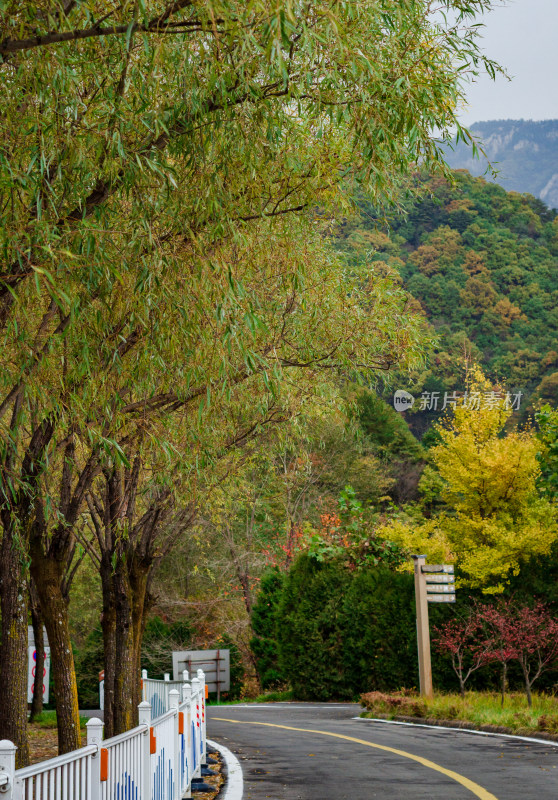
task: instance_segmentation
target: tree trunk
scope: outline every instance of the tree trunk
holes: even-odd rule
[[[30,609],[35,643],[35,672],[33,690],[33,697],[31,705],[29,721],[32,722],[43,712],[44,671],[45,659],[44,632],[43,631],[44,621],[36,588],[31,580],[29,588]]]
[[[51,654],[51,669],[53,674],[58,728],[58,740],[59,754],[70,752],[81,747],[81,737],[76,676],[70,635],[68,602],[61,590],[64,569],[59,562],[45,554],[41,547],[37,547],[37,540],[34,540],[32,548],[32,573],[45,621]]]
[[[105,643],[105,735],[119,735],[138,724],[138,706],[141,701],[141,646],[149,602],[147,590],[148,569],[142,566],[132,565],[128,572],[125,564],[120,564],[114,569],[103,569],[103,628]],[[107,704],[107,690],[111,697]]]
[[[529,709],[532,708],[532,696],[531,689],[533,681],[530,680],[528,672],[526,666],[520,661],[524,678],[526,694]]]
[[[250,581],[248,571],[242,568],[241,562],[236,548],[232,534],[229,543],[229,549],[237,578],[240,584],[242,590],[244,603],[248,615],[250,618],[252,611],[252,600],[250,588]]]
[[[110,562],[106,564],[107,560],[103,559],[101,566],[102,591],[103,595],[103,609],[101,622],[103,634],[104,656],[104,733],[106,739],[114,736],[114,691],[116,664],[116,619],[112,588],[111,576],[112,568]]]
[[[21,768],[29,763],[29,746],[27,728],[28,619],[28,600],[27,571],[24,565],[24,553],[20,552],[12,527],[4,526],[0,555],[0,600],[2,640],[0,650],[0,684],[2,695],[0,711],[0,739],[10,739],[18,748],[16,755],[16,767]]]
[[[12,441],[13,450],[6,453],[0,470],[0,516],[3,528],[0,549],[0,604],[2,640],[0,650],[0,689],[2,693],[2,704],[0,708],[0,739],[9,739],[17,745],[16,767],[27,766],[29,759],[29,747],[27,729],[28,616],[28,539],[31,508],[31,498],[36,489],[38,474],[41,468],[42,458],[54,431],[54,424],[52,418],[46,418],[34,431],[21,464],[21,488],[15,493],[10,479],[6,480],[6,476],[13,474],[17,447],[17,434]],[[21,399],[19,394],[13,406],[12,430],[17,428]]]
[[[115,735],[122,733],[133,727],[137,714],[134,714],[133,702],[134,696],[134,681],[139,681],[141,677],[135,675],[137,660],[134,644],[134,635],[132,617],[132,594],[127,575],[117,567],[114,578],[115,613],[116,617],[116,665],[114,687],[114,731]]]
[[[502,667],[502,672],[501,695],[501,705],[503,708],[504,704],[506,687],[507,679],[507,662],[503,662]]]
[[[530,709],[532,706],[532,701],[531,686],[529,682],[527,680],[526,685],[526,691],[528,706]]]
[[[142,700],[141,677],[141,659],[142,643],[148,614],[152,599],[148,591],[150,566],[136,565],[132,575],[133,600],[132,605],[132,622],[135,659],[135,678],[133,684],[133,702],[136,715],[138,706]]]

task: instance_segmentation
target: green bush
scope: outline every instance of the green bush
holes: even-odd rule
[[[262,690],[273,689],[279,687],[285,683],[285,677],[279,668],[276,629],[276,619],[283,586],[283,575],[276,568],[262,577],[257,598],[252,610],[251,622],[254,635],[249,644],[255,659],[256,668]]]
[[[344,611],[343,598],[351,574],[335,563],[319,562],[303,553],[293,565],[286,578],[277,617],[277,632],[280,668],[292,687],[295,697],[302,700],[350,699],[355,692],[346,674],[344,659],[343,634]]]
[[[390,692],[403,688],[419,687],[413,575],[406,573],[397,573],[384,566],[353,571],[337,561],[320,562],[303,553],[293,565],[285,579],[275,622],[281,672],[291,685],[296,698],[306,700],[354,699],[361,693],[371,691]],[[455,680],[448,659],[433,652],[433,664],[437,686],[444,689],[453,687]],[[448,608],[430,608],[432,627],[448,616]]]
[[[373,690],[392,691],[404,686],[409,687],[418,686],[418,670],[413,576],[407,574],[395,573],[385,568],[377,568],[347,575],[343,600],[343,658],[348,680],[354,693]]]

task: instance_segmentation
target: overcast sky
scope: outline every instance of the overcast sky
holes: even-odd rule
[[[475,84],[467,84],[468,107],[461,113],[461,121],[468,125],[480,120],[507,119],[558,119],[558,0],[506,0],[506,3],[484,16],[483,47],[487,55],[505,67],[513,81],[498,77],[494,83],[486,76],[480,77]]]

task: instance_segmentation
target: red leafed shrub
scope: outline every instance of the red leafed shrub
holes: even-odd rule
[[[481,607],[476,606],[470,610],[468,615],[464,617],[451,619],[434,631],[434,643],[439,652],[450,655],[452,666],[459,682],[461,696],[465,695],[465,685],[471,674],[490,661],[491,642],[484,635],[483,620]]]
[[[404,690],[401,692],[397,692],[393,694],[387,694],[377,691],[370,692],[362,694],[360,698],[360,702],[367,710],[375,713],[425,717],[427,713],[427,707],[425,702],[414,693]]]
[[[539,717],[538,723],[538,727],[540,730],[555,734],[558,733],[558,715],[545,714]]]
[[[519,606],[512,600],[502,600],[497,605],[484,607],[483,618],[492,639],[490,658],[503,664],[513,660],[518,662],[522,670],[529,708],[532,704],[531,690],[535,681],[558,660],[558,621],[553,618],[544,604],[539,601],[532,606]]]
[[[512,662],[517,662],[522,670],[528,704],[532,705],[532,686],[537,679],[558,660],[558,621],[552,617],[545,605],[539,601],[532,606],[520,605],[512,599],[501,599],[498,603],[491,605],[476,604],[465,618],[454,618],[435,630],[434,642],[438,650],[450,656],[453,668],[458,678],[462,697],[465,690],[465,684],[470,675],[485,664],[497,662],[502,665],[502,704],[505,696],[508,665]]]

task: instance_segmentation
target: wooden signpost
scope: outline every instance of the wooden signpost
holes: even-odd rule
[[[451,603],[455,602],[455,582],[453,565],[426,565],[426,555],[413,555],[414,565],[417,628],[420,692],[422,696],[429,698],[433,697],[428,606],[428,602],[440,602]]]

